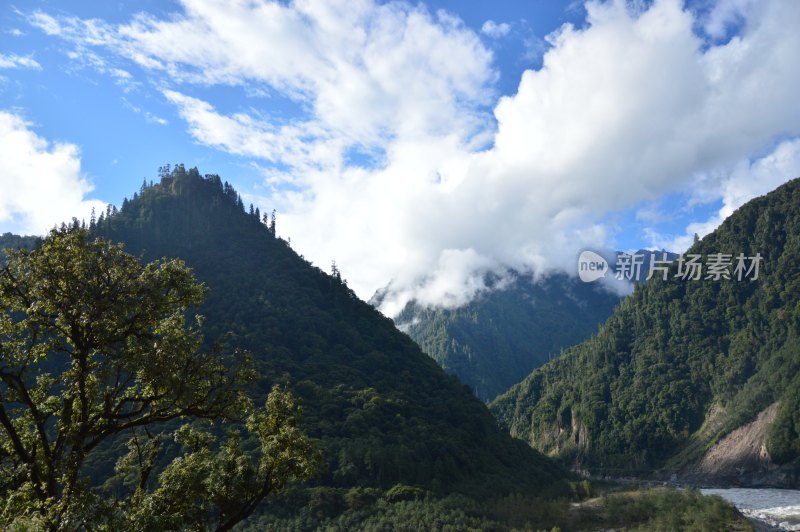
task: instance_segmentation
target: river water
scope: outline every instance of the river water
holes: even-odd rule
[[[702,493],[708,495],[718,495],[735,505],[741,512],[749,517],[755,518],[785,530],[800,531],[800,490],[769,489],[729,488],[727,489],[701,489]]]

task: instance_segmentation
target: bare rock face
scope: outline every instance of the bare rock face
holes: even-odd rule
[[[778,407],[777,401],[759,413],[755,420],[738,428],[723,438],[708,450],[698,461],[686,468],[682,478],[692,483],[704,485],[716,485],[720,484],[750,486],[796,487],[800,481],[800,463],[796,460],[780,467],[772,461],[767,450],[766,442],[769,425],[774,421]]]
[[[697,473],[702,475],[717,476],[734,476],[749,471],[769,469],[771,461],[766,450],[766,439],[768,426],[774,421],[778,404],[774,403],[760,413],[754,421],[735,430],[721,440],[704,455],[696,466]]]

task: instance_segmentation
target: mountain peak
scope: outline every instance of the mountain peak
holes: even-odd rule
[[[451,489],[483,493],[527,489],[534,490],[563,478],[564,470],[499,430],[487,408],[454,378],[447,375],[387,318],[359,299],[341,279],[310,265],[274,234],[274,223],[246,212],[235,190],[216,176],[201,176],[196,169],[185,171],[181,165],[162,174],[159,184],[147,185],[118,212],[96,222],[95,232],[114,241],[124,242],[128,250],[149,260],[163,256],[181,258],[210,289],[201,313],[205,315],[205,331],[211,340],[230,332],[234,345],[250,350],[263,379],[254,393],[264,395],[275,381],[287,384],[304,403],[306,431],[321,440],[329,470],[322,483],[337,486],[390,486],[399,482],[435,490]]]
[[[735,276],[732,263],[727,276],[709,275],[706,269],[696,279],[679,275],[679,263],[672,263],[666,279],[656,277],[638,286],[632,295],[624,300],[596,335],[537,370],[491,405],[503,425],[542,451],[556,453],[586,467],[618,476],[623,471],[663,468],[676,472],[702,458],[704,451],[721,438],[751,421],[777,401],[781,404],[764,445],[774,463],[795,463],[795,472],[783,478],[796,481],[800,464],[800,429],[796,415],[800,408],[800,282],[797,265],[800,261],[800,180],[795,179],[739,208],[718,229],[693,245],[689,252],[707,261],[714,257],[760,257],[759,275]]]

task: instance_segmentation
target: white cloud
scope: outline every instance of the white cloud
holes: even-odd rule
[[[161,125],[167,125],[169,121],[146,110],[144,113],[145,120],[147,123]]]
[[[43,234],[52,227],[73,217],[88,220],[91,208],[104,209],[105,203],[95,200],[88,200],[84,198],[94,188],[81,174],[78,148],[74,144],[48,142],[30,129],[30,124],[18,115],[0,110],[0,190],[4,191],[0,197],[0,222],[14,232],[25,234]]]
[[[4,54],[0,53],[0,69],[7,68],[7,69],[16,68],[24,68],[37,70],[41,70],[41,65],[30,56],[21,56],[14,54]]]
[[[492,20],[488,20],[481,26],[481,32],[491,38],[496,39],[506,36],[511,31],[511,26],[507,23],[497,23]]]
[[[398,314],[412,297],[421,305],[436,305],[451,308],[458,307],[467,303],[480,293],[489,289],[487,285],[487,275],[493,274],[502,276],[492,284],[492,290],[506,285],[505,270],[503,265],[478,253],[472,248],[465,249],[445,249],[440,253],[432,271],[409,291],[407,285],[397,286],[393,283],[389,288],[389,297],[382,305],[383,312],[390,316]]]
[[[715,38],[721,38],[725,36],[731,26],[745,22],[750,11],[754,6],[757,0],[718,0],[709,12],[703,22],[704,31],[709,35]]]
[[[35,12],[30,16],[29,21],[32,25],[42,30],[48,35],[54,36],[55,35],[61,35],[62,31],[61,24],[53,17],[42,12]]]
[[[778,139],[800,137],[800,64],[797,2],[739,3],[700,22],[676,0],[655,0],[651,6],[616,1],[586,3],[587,23],[581,30],[567,24],[549,36],[541,69],[525,71],[515,94],[499,99],[492,118],[484,112],[495,78],[491,54],[477,34],[452,16],[402,4],[362,0],[344,5],[317,0],[288,3],[208,0],[183,0],[183,12],[162,20],[142,14],[125,26],[37,15],[36,25],[86,46],[104,47],[150,71],[163,72],[172,84],[161,93],[175,105],[197,141],[245,157],[279,164],[270,174],[271,184],[289,181],[294,185],[264,206],[280,202],[279,232],[292,238],[295,249],[322,266],[335,259],[345,277],[363,298],[392,280],[395,305],[410,298],[456,305],[484,289],[482,277],[488,271],[572,269],[580,247],[598,248],[610,240],[609,228],[598,222],[607,213],[655,200],[667,193],[698,186],[697,202],[731,197],[731,205],[762,189],[745,187],[736,175],[738,161],[754,159]],[[294,120],[274,121],[264,112],[221,112],[218,102],[202,100],[191,93],[193,84],[229,84],[254,92],[277,92],[295,100],[304,111]],[[740,34],[722,44],[707,44],[692,31],[704,22],[709,35],[728,27],[733,19],[742,27]],[[377,165],[347,163],[353,149],[376,155]]]
[[[178,107],[179,113],[189,126],[189,132],[200,142],[235,154],[255,157],[275,162],[282,162],[298,168],[329,166],[338,166],[341,156],[341,141],[332,139],[322,125],[311,122],[292,124],[277,127],[269,123],[255,119],[244,113],[238,113],[231,116],[222,116],[208,102],[188,96],[173,90],[163,90],[164,96]],[[325,147],[327,143],[338,145],[338,149]]]
[[[144,110],[138,106],[133,104],[125,98],[122,98],[123,106],[135,113],[140,114],[144,116],[146,122],[150,124],[162,125],[166,125],[169,123],[168,120],[154,114],[148,110]]]
[[[99,55],[81,44],[74,50],[67,52],[67,56],[73,63],[70,68],[77,70],[83,68],[91,68],[102,74],[112,77],[117,85],[123,88],[124,92],[130,92],[139,86],[139,82],[135,81],[132,74],[126,70],[112,65]]]
[[[311,106],[315,120],[351,143],[373,145],[397,134],[417,134],[418,130],[442,132],[456,126],[478,126],[468,104],[489,102],[486,84],[494,77],[490,69],[491,53],[482,46],[478,37],[454,18],[402,3],[375,4],[371,0],[343,1],[306,1],[291,3],[208,0],[183,0],[184,13],[163,21],[147,15],[139,15],[129,24],[115,27],[98,20],[56,19],[39,11],[30,17],[31,23],[50,33],[62,35],[82,46],[109,46],[141,67],[164,72],[171,80],[207,84],[265,84]]]
[[[715,188],[716,194],[712,195],[706,192],[703,197],[712,197],[721,199],[722,204],[718,211],[707,220],[692,223],[687,226],[685,234],[676,237],[667,235],[653,234],[652,239],[655,245],[680,252],[684,251],[692,244],[695,233],[701,238],[716,229],[722,222],[750,199],[766,194],[791,178],[800,177],[800,139],[781,142],[771,153],[752,162],[747,160],[738,162],[732,171],[720,179],[720,175],[698,176],[706,182],[703,186]]]
[[[757,181],[757,186],[742,186],[747,181],[732,169],[742,158],[761,151],[780,135],[800,135],[800,111],[792,94],[800,90],[800,60],[792,50],[800,49],[800,40],[790,21],[799,19],[800,4],[763,4],[750,18],[742,36],[704,52],[699,38],[692,33],[693,19],[677,1],[659,1],[636,17],[621,3],[587,3],[590,27],[582,31],[566,26],[550,37],[553,48],[545,55],[542,69],[525,72],[516,95],[501,99],[496,109],[498,128],[493,150],[461,158],[468,161],[457,179],[461,184],[428,208],[419,205],[416,192],[405,198],[431,230],[406,238],[406,246],[413,247],[417,238],[437,242],[447,250],[460,238],[477,253],[513,267],[573,269],[576,249],[601,246],[607,238],[602,225],[585,232],[579,230],[610,211],[623,209],[673,191],[691,189],[700,173],[724,175],[713,195],[725,199],[724,217],[741,203],[794,176],[788,164],[772,166],[777,170]],[[419,283],[407,282],[411,292],[419,297]],[[707,229],[715,227],[721,219],[707,221]],[[348,262],[342,260],[342,269],[346,274]]]

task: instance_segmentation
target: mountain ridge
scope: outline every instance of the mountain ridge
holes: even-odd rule
[[[764,409],[777,400],[781,405],[770,429],[767,450],[776,463],[790,463],[800,457],[800,392],[800,271],[796,266],[800,261],[800,179],[794,179],[766,195],[749,201],[687,252],[705,257],[719,253],[764,257],[758,281],[675,279],[679,264],[672,264],[668,281],[656,278],[638,286],[593,337],[535,371],[489,406],[511,434],[575,467],[607,472],[681,470],[700,459],[707,449],[724,436],[754,419]],[[700,430],[714,405],[723,406],[724,415],[715,429],[704,432]]]
[[[398,327],[409,335],[417,344],[449,373],[457,375],[482,401],[490,401],[520,381],[532,371],[561,353],[591,336],[610,315],[628,289],[632,291],[634,282],[646,282],[653,260],[674,262],[679,255],[665,250],[640,249],[632,253],[604,251],[599,254],[608,262],[608,277],[619,277],[608,285],[601,282],[585,282],[577,276],[558,270],[537,276],[530,272],[522,272],[509,268],[502,276],[487,274],[484,279],[485,290],[480,291],[473,299],[455,308],[436,305],[424,305],[413,299],[393,318]],[[379,308],[392,289],[391,283],[373,295],[369,302]]]
[[[447,371],[458,376],[481,400],[489,401],[518,382],[533,370],[569,347],[589,337],[611,313],[619,301],[619,296],[598,285],[585,283],[565,274],[555,273],[536,280],[532,275],[510,271],[503,286],[484,292],[468,303],[455,309],[422,306],[411,301],[394,319],[399,328],[406,333],[429,355]]]
[[[536,491],[565,479],[566,471],[499,430],[490,412],[455,379],[448,376],[387,318],[362,301],[338,277],[332,277],[301,258],[255,214],[246,214],[241,199],[232,187],[213,174],[202,177],[196,169],[186,170],[181,164],[154,186],[146,186],[131,200],[126,200],[119,212],[98,220],[92,229],[97,235],[126,244],[126,250],[149,260],[163,256],[182,258],[211,290],[200,313],[204,315],[206,336],[212,339],[231,331],[231,342],[253,352],[257,368],[266,378],[254,393],[265,394],[268,381],[287,383],[305,406],[304,427],[309,434],[321,440],[328,470],[320,481],[322,485],[388,487],[396,483],[419,486],[436,492],[457,491],[472,493]]]

